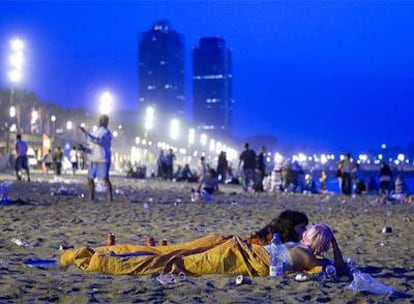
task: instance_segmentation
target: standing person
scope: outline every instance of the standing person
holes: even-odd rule
[[[51,149],[48,150],[48,151],[43,157],[42,161],[45,165],[47,175],[49,174],[49,170],[53,169],[52,168],[53,159],[53,155]]]
[[[208,165],[205,159],[205,156],[201,156],[200,159],[200,170],[199,177],[200,181],[206,176],[207,176],[208,169]]]
[[[55,173],[58,177],[59,176],[61,175],[63,158],[63,152],[61,147],[59,146],[55,152],[53,156],[53,160],[55,169]]]
[[[75,146],[73,146],[71,150],[69,155],[70,161],[72,165],[72,171],[73,175],[75,175],[78,168],[78,154]]]
[[[266,158],[265,154],[266,150],[264,146],[262,146],[259,153],[257,157],[257,173],[258,171],[257,183],[255,189],[256,192],[262,192],[264,191],[263,182],[264,179],[266,174]]]
[[[21,169],[25,170],[27,174],[28,180],[30,183],[30,176],[28,160],[27,151],[28,151],[28,147],[27,143],[23,140],[21,134],[17,134],[16,138],[15,149],[16,149],[17,157],[15,163],[15,167],[16,175],[18,180],[21,180],[21,177],[19,173]]]
[[[392,172],[390,167],[389,166],[386,162],[382,162],[381,165],[379,173],[379,177],[380,183],[379,190],[380,194],[388,195],[391,187],[392,176]]]
[[[167,177],[170,179],[174,178],[173,177],[174,161],[176,157],[174,153],[172,148],[170,148],[168,153],[167,156]]]
[[[247,193],[250,181],[253,181],[253,185],[257,184],[256,183],[256,176],[255,172],[256,168],[256,155],[255,151],[249,148],[249,143],[246,142],[244,145],[244,149],[240,155],[239,160],[239,170],[241,166],[242,166],[244,178],[243,185],[243,190]]]
[[[346,195],[351,195],[352,193],[352,175],[354,171],[354,164],[351,158],[351,154],[347,153],[345,158],[342,161],[340,165],[341,175],[342,181],[341,190],[342,188],[342,193]]]
[[[106,185],[108,193],[108,200],[113,202],[112,185],[109,176],[112,154],[111,148],[112,138],[112,134],[108,127],[109,121],[109,117],[104,114],[99,117],[98,128],[95,132],[88,132],[85,128],[81,126],[80,129],[86,136],[90,145],[88,150],[89,154],[88,183],[89,199],[93,201],[95,198],[95,184],[94,179],[99,178],[103,180]]]
[[[221,151],[218,157],[217,169],[217,173],[219,177],[219,181],[222,183],[224,183],[226,181],[228,168],[228,163],[225,151]]]
[[[167,176],[167,158],[165,155],[163,150],[160,150],[160,153],[157,160],[158,176],[158,177],[163,178],[165,179]]]

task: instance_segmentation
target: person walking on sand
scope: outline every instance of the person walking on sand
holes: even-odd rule
[[[344,195],[351,195],[352,193],[352,176],[354,172],[355,168],[355,166],[351,158],[351,154],[347,153],[345,157],[341,162],[340,167],[342,182],[341,188]]]
[[[243,175],[244,179],[243,184],[243,190],[247,193],[249,186],[251,180],[255,186],[256,182],[256,175],[255,173],[257,160],[256,162],[256,154],[254,150],[249,148],[249,144],[247,141],[244,145],[244,149],[240,155],[239,160],[239,171],[241,166],[243,170]]]
[[[75,146],[74,145],[70,151],[70,152],[69,156],[72,167],[72,174],[75,175],[78,168],[78,154]]]
[[[106,185],[108,193],[108,200],[113,202],[112,185],[109,176],[109,172],[110,170],[112,153],[111,148],[112,138],[112,134],[108,127],[109,121],[109,117],[104,114],[99,117],[98,128],[95,132],[88,132],[82,125],[80,129],[86,136],[90,145],[87,151],[89,154],[88,181],[88,185],[89,199],[93,201],[95,200],[95,178],[102,179]]]
[[[17,155],[15,166],[16,178],[21,181],[20,170],[24,169],[26,172],[29,183],[30,181],[30,174],[28,161],[27,150],[28,152],[28,147],[27,143],[23,140],[21,134],[17,134],[16,139],[15,147]]]
[[[61,147],[59,146],[55,152],[53,156],[54,168],[55,166],[55,172],[56,176],[60,176],[61,175],[63,158],[63,152]]]
[[[49,149],[47,153],[43,156],[42,162],[43,162],[45,166],[47,176],[49,174],[49,170],[53,169],[52,168],[53,160],[53,155],[51,149]]]
[[[259,153],[257,157],[257,172],[258,174],[257,179],[257,183],[255,187],[255,191],[258,192],[264,192],[263,182],[266,175],[266,157],[265,153],[266,151],[265,146],[262,146]]]

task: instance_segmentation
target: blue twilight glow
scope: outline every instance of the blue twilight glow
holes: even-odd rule
[[[359,151],[373,147],[378,148],[381,144],[405,146],[414,139],[409,114],[414,112],[414,1],[127,1],[123,2],[107,1],[1,1],[0,8],[0,87],[9,88],[11,84],[7,74],[9,67],[10,40],[17,36],[24,41],[24,75],[13,87],[34,91],[41,100],[73,107],[80,106],[96,107],[96,97],[108,87],[115,96],[112,109],[137,109],[138,100],[137,83],[137,48],[141,33],[148,30],[155,21],[167,19],[176,31],[184,36],[186,52],[186,96],[188,113],[191,108],[192,49],[198,45],[200,37],[222,37],[232,52],[233,95],[234,99],[233,134],[240,137],[262,134],[278,136],[280,145],[290,145],[307,149],[315,147],[342,152],[350,150]]]

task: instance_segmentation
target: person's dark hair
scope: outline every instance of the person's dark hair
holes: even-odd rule
[[[261,239],[266,239],[270,233],[278,233],[282,242],[288,242],[290,241],[295,242],[299,242],[299,237],[294,229],[295,226],[302,223],[306,225],[308,224],[308,217],[304,213],[292,210],[285,210],[276,218],[272,219],[272,221],[267,225],[253,235]]]

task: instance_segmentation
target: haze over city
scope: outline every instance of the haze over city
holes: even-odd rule
[[[159,20],[168,20],[173,28],[184,37],[186,53],[186,98],[188,115],[191,119],[192,85],[192,51],[198,44],[201,37],[221,36],[232,51],[234,109],[233,114],[233,135],[239,138],[257,135],[272,135],[277,137],[280,145],[333,150],[341,152],[378,148],[381,144],[405,146],[413,141],[408,114],[414,110],[413,57],[414,2],[380,1],[343,2],[227,1],[169,1],[113,2],[106,1],[12,2],[1,1],[0,42],[1,70],[6,71],[8,41],[15,36],[21,37],[27,43],[25,74],[19,88],[35,92],[42,101],[56,103],[66,107],[80,107],[95,108],[99,94],[104,90],[109,90],[114,94],[118,109],[138,109],[137,49],[140,36]],[[1,88],[11,87],[4,71],[0,83]]]

